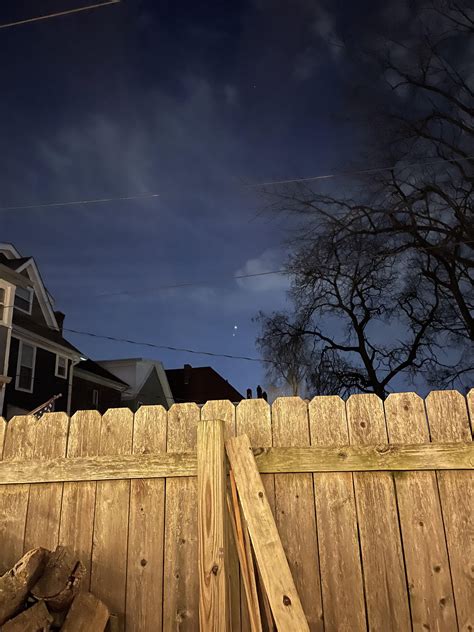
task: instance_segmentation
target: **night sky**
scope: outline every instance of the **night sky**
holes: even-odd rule
[[[364,39],[368,27],[385,27],[410,15],[406,4],[397,2],[395,11],[386,3],[367,3],[261,0],[242,2],[176,2],[127,0],[99,9],[0,30],[1,89],[0,108],[0,207],[160,193],[154,199],[0,212],[0,241],[13,242],[23,255],[34,256],[57,308],[67,313],[65,327],[136,340],[227,354],[257,356],[255,314],[284,307],[287,282],[281,275],[234,281],[233,275],[280,269],[286,255],[282,243],[289,231],[284,218],[260,214],[263,201],[256,188],[245,187],[250,183],[330,173],[361,159],[358,130],[348,113],[344,79],[355,70],[342,41]],[[168,367],[211,365],[241,391],[265,382],[262,364],[150,349],[72,335],[67,337],[91,358],[147,357],[160,360]],[[89,4],[81,0],[32,1],[2,0],[0,23]],[[200,286],[156,292],[156,286],[203,281]],[[137,292],[129,295],[99,296],[126,290]]]

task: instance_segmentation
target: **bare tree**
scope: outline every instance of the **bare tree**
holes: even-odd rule
[[[327,335],[324,321],[311,331],[327,345],[323,353],[357,353],[359,361],[342,369],[345,389],[359,388],[384,393],[388,384],[386,377],[409,368],[428,369],[432,380],[447,384],[472,375],[474,330],[474,89],[470,66],[463,66],[462,51],[474,44],[474,14],[466,2],[434,2],[420,12],[417,36],[406,42],[386,41],[372,57],[382,74],[391,93],[382,117],[383,133],[379,134],[372,152],[393,167],[365,175],[349,195],[323,193],[318,188],[299,183],[269,191],[273,206],[303,218],[303,229],[292,243],[298,254],[294,297],[298,315],[338,310],[350,319],[350,333],[359,341],[355,345],[338,342]],[[374,350],[363,335],[380,308],[387,322],[404,322],[414,336],[402,349],[396,345],[382,352]],[[458,345],[463,349],[454,363],[444,362],[436,348]],[[378,283],[387,280],[383,294],[391,307],[371,306]],[[326,246],[328,264],[308,255],[323,236]],[[380,356],[386,378],[379,377],[370,358],[375,352],[374,361]],[[304,285],[299,274],[305,267],[315,283]],[[354,294],[340,291],[343,276],[352,285]],[[393,282],[394,270],[403,272],[403,284]],[[312,307],[302,300],[297,288],[304,289]],[[356,257],[353,246],[359,238],[363,244]],[[378,256],[366,258],[368,248],[374,248]],[[393,96],[404,90],[403,102]],[[354,312],[354,305],[364,313],[361,317]],[[370,277],[372,286],[364,285]]]

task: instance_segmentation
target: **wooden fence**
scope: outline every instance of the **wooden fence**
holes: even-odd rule
[[[162,407],[143,407],[134,415],[127,409],[110,410],[102,417],[95,411],[78,412],[70,420],[62,413],[48,414],[38,421],[31,417],[18,417],[7,423],[0,419],[0,503],[0,573],[6,570],[27,550],[39,545],[53,550],[58,543],[73,546],[89,569],[85,584],[119,616],[120,628],[131,632],[199,630],[198,539],[196,430],[199,421],[224,419],[227,436],[246,433],[250,439],[310,630],[332,632],[433,630],[448,631],[474,631],[474,458],[472,435],[474,416],[474,390],[466,399],[456,391],[432,392],[425,400],[412,393],[391,395],[383,404],[375,395],[355,395],[344,402],[337,397],[317,397],[308,403],[298,398],[280,398],[270,407],[264,400],[247,400],[235,406],[226,401],[209,402],[201,408],[193,404],[174,405],[167,413]],[[229,545],[227,561],[231,631],[250,630],[235,548]]]

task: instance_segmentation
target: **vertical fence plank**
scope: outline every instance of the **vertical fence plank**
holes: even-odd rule
[[[115,481],[97,481],[92,558],[91,581],[91,591],[104,602],[111,612],[117,615],[118,630],[125,630],[125,606],[128,524],[130,488],[130,481],[119,480]],[[109,409],[102,417],[99,454],[103,456],[108,455],[124,455],[132,452],[133,413],[127,408],[122,409]]]
[[[472,471],[438,471],[437,475],[452,577],[456,610],[459,629],[463,631],[474,630],[474,547],[473,543],[474,525],[474,476]],[[436,391],[429,394],[426,400],[426,406],[432,442],[471,441],[471,433],[465,399],[458,391]],[[444,600],[439,603],[444,608]]]
[[[197,433],[198,540],[199,606],[199,624],[201,632],[224,632],[228,626],[227,611],[226,570],[225,521],[225,500],[226,484],[224,442],[224,420],[219,420],[199,421]]]
[[[366,630],[366,620],[363,584],[352,473],[314,474],[314,480],[320,560],[325,632],[362,632]],[[309,410],[311,445],[345,445],[349,443],[345,406],[341,397],[321,396],[313,399],[309,404]]]
[[[450,632],[457,628],[449,565],[436,477],[435,472],[425,472],[398,472],[394,473],[407,573],[413,625],[415,630],[434,630]],[[423,400],[414,393],[391,394],[385,402],[385,411],[390,442],[410,444],[429,442],[429,434]]]
[[[197,537],[197,490],[196,479],[191,477],[168,478],[166,484],[166,509],[164,571],[163,631],[168,632],[189,632],[199,629],[198,600],[199,595],[197,565],[198,556]],[[196,443],[197,424],[200,417],[200,410],[196,404],[174,404],[168,412],[167,452],[185,452],[195,449]]]
[[[162,629],[163,563],[165,483],[164,479],[131,480],[127,577],[126,632],[154,632]],[[148,454],[166,451],[167,414],[162,406],[142,406],[134,415],[133,454]]]
[[[271,409],[267,402],[262,399],[242,400],[236,407],[236,435],[247,434],[252,446],[261,447],[272,447],[272,439]],[[272,512],[275,514],[275,478],[273,474],[266,474],[261,477]],[[242,632],[247,632],[250,628],[250,621],[242,581],[241,584],[241,604]]]
[[[322,619],[321,586],[320,582],[318,546],[316,530],[315,507],[312,474],[277,474],[275,478],[275,517],[277,526],[293,577],[311,631],[321,631],[325,628]],[[295,397],[278,398],[272,406],[273,445],[277,447],[309,447],[309,425],[307,404],[301,398]],[[294,537],[296,524],[298,529],[298,537]]]
[[[469,392],[467,396],[467,403],[470,419],[471,427],[471,431],[474,436],[474,388],[469,391]]]
[[[24,552],[39,546],[52,550],[58,545],[63,483],[39,483],[30,485],[30,490],[24,542]],[[65,413],[60,412],[46,414],[39,420],[35,419],[33,423],[37,424],[35,445],[33,457],[38,460],[65,456],[66,452],[69,419]]]
[[[86,574],[82,581],[82,587],[88,591],[90,587],[92,545],[96,491],[96,482],[91,480],[86,482],[69,482],[64,484],[59,539],[60,544],[70,546],[77,554],[86,567]],[[71,418],[67,450],[67,457],[96,456],[99,452],[101,417],[97,411],[79,411]]]
[[[391,473],[383,472],[354,473],[354,480],[361,546],[368,620],[370,630],[377,630],[405,632],[411,628],[404,563],[400,535],[394,484]],[[346,405],[350,442],[354,445],[387,443],[387,436],[382,401],[376,395],[352,395],[348,400]]]
[[[13,566],[22,556],[30,485],[9,485],[0,487],[0,573],[4,572]],[[7,460],[15,458],[24,459],[29,459],[33,457],[36,429],[35,418],[28,416],[20,416],[12,418],[8,423],[4,442],[3,459]]]
[[[237,551],[229,523],[228,512],[226,512],[226,549],[228,553],[226,570],[228,579],[229,603],[229,618],[230,630],[233,632],[238,632],[241,628],[240,597],[240,580],[239,563]],[[235,418],[236,414],[234,405],[229,400],[216,400],[209,401],[201,408],[201,420],[222,419],[225,423],[225,439],[235,435]]]

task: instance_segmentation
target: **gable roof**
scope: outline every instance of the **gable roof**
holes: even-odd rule
[[[192,367],[186,364],[183,368],[177,369],[166,369],[166,373],[173,397],[178,402],[194,402],[198,404],[203,404],[211,400],[229,400],[232,402],[237,402],[245,399],[231,384],[211,367]]]
[[[78,354],[82,355],[80,351],[62,336],[60,331],[46,327],[34,321],[26,315],[19,312],[15,314],[15,321],[13,324],[13,331],[18,327],[23,330],[28,331],[65,348]]]
[[[97,363],[90,359],[79,362],[76,366],[77,369],[91,373],[103,378],[117,382],[117,383],[127,387],[129,386],[126,382],[122,380]]]
[[[31,257],[21,257],[13,259],[8,258],[4,253],[0,252],[0,263],[4,265],[12,270],[16,271],[26,263],[30,261]]]

